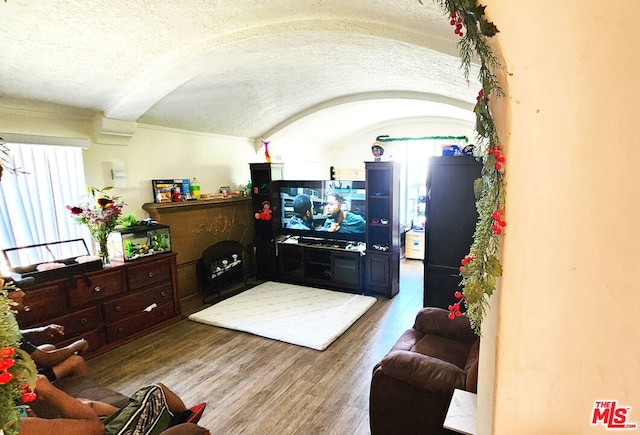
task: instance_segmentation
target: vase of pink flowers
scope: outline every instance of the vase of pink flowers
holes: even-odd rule
[[[110,260],[107,245],[107,241],[110,233],[119,225],[124,205],[121,198],[108,195],[106,192],[112,187],[106,187],[102,189],[97,189],[92,187],[88,187],[88,195],[76,206],[67,206],[76,222],[86,225],[90,232],[93,239],[98,246],[98,254],[105,268],[110,266]]]

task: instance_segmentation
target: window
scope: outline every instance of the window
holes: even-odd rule
[[[11,167],[18,169],[16,173],[5,169],[0,184],[0,245],[1,249],[80,238],[90,239],[87,232],[70,218],[66,206],[73,204],[85,193],[84,167],[81,148],[73,146],[36,145],[26,144],[6,143]],[[2,264],[4,273],[8,265]]]
[[[426,221],[425,211],[426,203],[427,158],[442,155],[442,147],[446,145],[456,145],[462,150],[467,144],[468,139],[463,136],[456,137],[452,136],[429,136],[418,138],[389,138],[393,143],[394,160],[402,162],[400,206],[400,221],[416,228],[424,228]]]

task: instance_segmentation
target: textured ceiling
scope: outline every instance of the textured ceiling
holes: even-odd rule
[[[0,105],[51,103],[98,112],[109,118],[211,133],[257,138],[267,137],[302,119],[334,113],[332,129],[364,129],[365,125],[398,119],[448,114],[442,103],[470,110],[479,86],[468,86],[460,70],[455,35],[441,10],[432,0],[342,0],[108,0],[9,0],[0,3]],[[465,117],[454,109],[451,116]]]

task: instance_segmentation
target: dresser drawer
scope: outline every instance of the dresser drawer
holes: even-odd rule
[[[127,271],[127,279],[129,291],[134,291],[138,289],[158,284],[162,284],[167,282],[171,282],[171,262],[167,259],[146,263],[136,266],[129,267]]]
[[[64,293],[59,285],[54,285],[33,290],[25,290],[25,295],[23,303],[30,311],[23,311],[17,314],[18,321],[21,327],[27,327],[52,318],[63,315],[67,311],[67,306]]]
[[[86,332],[97,328],[99,323],[99,315],[97,307],[94,306],[52,320],[46,324],[58,324],[64,327],[64,335],[56,337],[54,343],[81,338]]]
[[[126,339],[132,335],[143,330],[158,324],[164,321],[175,317],[173,303],[169,303],[155,308],[148,312],[144,311],[140,313],[123,319],[106,326],[106,334],[108,342],[114,342],[120,340]]]
[[[124,271],[120,269],[93,275],[87,275],[77,278],[74,285],[70,285],[68,294],[69,302],[69,306],[73,308],[80,307],[99,300],[125,292],[124,291]]]
[[[104,340],[98,329],[93,329],[85,332],[74,337],[67,337],[66,339],[55,344],[57,348],[61,348],[66,346],[82,338],[84,338],[89,344],[89,348],[87,352],[84,356],[90,355],[98,352],[104,343]]]
[[[132,314],[136,314],[155,303],[158,306],[168,303],[173,301],[172,285],[170,283],[164,285],[155,287],[132,294],[118,298],[115,300],[107,302],[102,305],[103,315],[106,322],[117,320]]]

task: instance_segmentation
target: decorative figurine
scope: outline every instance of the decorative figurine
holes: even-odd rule
[[[257,220],[261,220],[270,221],[272,218],[272,212],[270,208],[270,202],[268,201],[263,201],[262,204],[262,210],[256,213],[255,212],[255,217]]]
[[[371,148],[372,153],[374,156],[374,161],[379,162],[377,161],[381,161],[381,158],[384,153],[384,144],[380,139],[389,136],[378,136],[373,144]]]
[[[271,163],[271,158],[269,153],[268,146],[270,143],[270,141],[264,140],[262,140],[262,142],[265,148],[265,158],[267,163]]]
[[[181,202],[182,200],[182,195],[179,186],[175,186],[171,198],[172,202]]]

